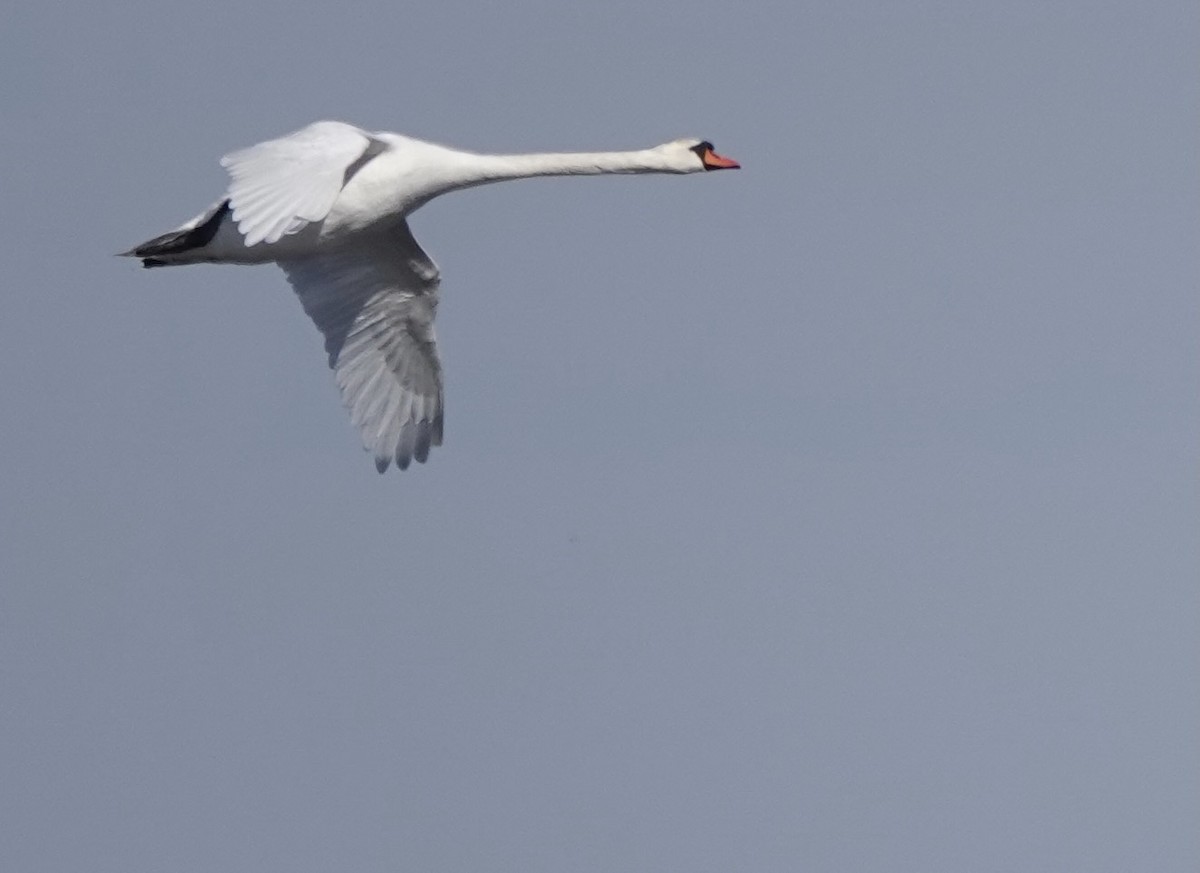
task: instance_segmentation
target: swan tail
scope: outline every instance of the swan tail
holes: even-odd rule
[[[214,239],[219,227],[230,211],[230,200],[225,200],[210,211],[181,228],[151,239],[127,251],[118,254],[122,256],[141,258],[144,267],[148,268],[192,263],[202,259],[187,256],[205,247]]]

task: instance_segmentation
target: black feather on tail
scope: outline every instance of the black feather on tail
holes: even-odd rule
[[[121,255],[143,258],[143,267],[149,268],[172,265],[170,261],[159,256],[178,254],[205,246],[212,241],[222,221],[230,213],[230,202],[226,199],[207,219],[195,227],[163,234],[137,246]]]

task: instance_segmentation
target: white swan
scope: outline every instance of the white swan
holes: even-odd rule
[[[232,178],[227,194],[217,204],[177,229],[121,254],[141,258],[145,267],[206,263],[252,264],[277,262],[325,339],[325,347],[345,404],[381,474],[393,460],[401,470],[427,459],[430,447],[442,444],[443,390],[433,328],[439,280],[439,269],[412,237],[405,217],[435,196],[455,190],[503,180],[541,176],[646,173],[685,173],[738,167],[739,163],[716,154],[706,140],[682,139],[644,150],[620,152],[508,155],[473,154],[386,132],[369,132],[341,122],[320,121],[284,137],[226,155],[221,162]]]

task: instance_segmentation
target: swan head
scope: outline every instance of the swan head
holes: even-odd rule
[[[711,142],[695,138],[685,138],[663,144],[656,149],[667,161],[671,170],[682,173],[688,173],[724,169],[740,169],[740,164],[736,161],[716,153]]]

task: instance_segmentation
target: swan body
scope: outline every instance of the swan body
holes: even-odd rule
[[[346,407],[381,473],[393,463],[405,470],[413,460],[424,463],[432,446],[441,445],[443,424],[442,378],[433,329],[440,275],[437,267],[412,236],[405,217],[433,198],[447,192],[505,180],[541,176],[646,173],[689,173],[738,167],[737,163],[714,153],[711,144],[697,139],[676,140],[653,148],[623,152],[493,155],[470,153],[392,133],[370,132],[342,122],[319,121],[286,136],[225,155],[221,162],[231,177],[225,197],[184,225],[121,254],[142,259],[144,267],[210,263],[244,264],[279,263],[311,319],[324,334],[326,350]]]

